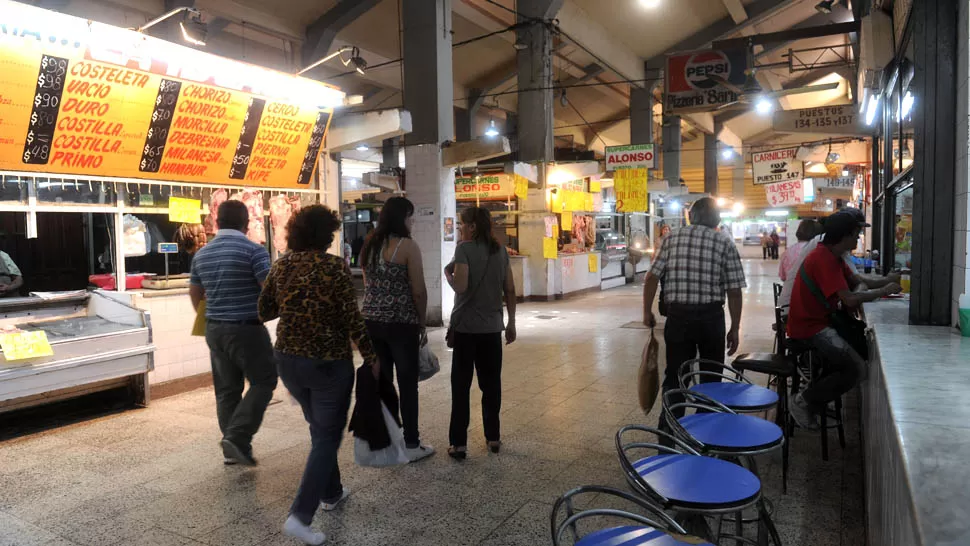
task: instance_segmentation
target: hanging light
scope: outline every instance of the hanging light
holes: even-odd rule
[[[756,110],[759,114],[763,115],[767,115],[771,113],[773,109],[773,105],[769,99],[762,97],[757,101],[756,106]]]
[[[500,133],[496,126],[495,127],[494,119],[490,119],[489,125],[484,134],[487,137],[497,137]]]
[[[168,19],[184,11],[183,20],[179,22],[179,25],[183,39],[190,44],[201,46],[205,46],[205,39],[207,35],[207,25],[201,20],[201,13],[196,9],[188,6],[184,6],[172,10],[158,17],[135,29],[138,32],[143,32],[159,23]]]
[[[363,152],[369,151],[369,147],[366,143],[362,143],[358,145],[357,145],[355,149],[356,151]]]
[[[732,159],[734,155],[734,153],[733,149],[729,147],[726,147],[722,150],[721,155],[723,159],[728,160]]]

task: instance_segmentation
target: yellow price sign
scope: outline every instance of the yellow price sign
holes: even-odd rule
[[[171,222],[196,224],[200,223],[201,207],[201,200],[175,197],[169,197],[169,219]]]
[[[44,331],[32,331],[28,332],[23,332],[4,334],[0,334],[0,346],[7,361],[15,361],[54,355],[53,350]]]
[[[557,240],[554,238],[550,238],[546,237],[548,238],[543,238],[543,257],[546,259],[556,259],[558,256]]]
[[[563,212],[561,217],[562,229],[565,231],[571,231],[573,222],[573,214],[570,212]]]
[[[514,193],[516,197],[523,200],[527,198],[528,192],[528,188],[529,180],[519,175],[514,175]]]
[[[614,186],[616,195],[618,212],[647,212],[647,169],[622,169],[614,172]]]
[[[601,182],[599,181],[591,181],[590,184],[590,192],[593,193],[600,192],[602,188],[601,187]]]
[[[592,273],[598,272],[599,268],[600,257],[599,254],[593,253],[588,254],[588,259],[589,271]]]

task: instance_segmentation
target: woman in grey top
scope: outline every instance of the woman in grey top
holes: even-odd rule
[[[450,441],[449,456],[462,461],[466,456],[467,432],[469,421],[469,399],[473,373],[477,373],[479,386],[482,392],[482,405],[484,432],[490,451],[497,453],[501,446],[500,431],[502,345],[501,335],[504,328],[507,345],[516,340],[515,318],[516,298],[508,254],[492,235],[492,225],[489,211],[477,207],[463,210],[460,215],[458,227],[461,238],[453,260],[445,269],[445,276],[455,292],[455,302],[450,321],[453,349],[452,376],[452,406],[449,435]],[[508,323],[503,325],[503,297],[508,310]]]

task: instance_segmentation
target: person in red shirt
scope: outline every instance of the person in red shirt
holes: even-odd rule
[[[844,308],[855,309],[865,302],[869,302],[902,291],[898,284],[890,283],[880,288],[854,292],[856,277],[840,256],[856,247],[861,229],[868,225],[851,214],[840,211],[825,220],[823,242],[807,255],[800,269],[791,273],[796,276],[788,318],[788,334],[791,339],[805,341],[815,348],[824,362],[825,374],[788,402],[790,413],[799,426],[813,430],[818,428],[818,413],[824,410],[827,404],[847,392],[856,385],[866,364],[862,357],[829,324],[829,311],[813,292],[812,283],[827,301],[830,309],[835,309],[840,305]],[[811,280],[811,284],[805,281],[805,277]]]

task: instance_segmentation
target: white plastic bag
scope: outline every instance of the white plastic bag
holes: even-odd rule
[[[386,406],[382,403],[382,410],[384,421],[389,433],[391,445],[383,449],[377,450],[371,450],[368,442],[358,437],[354,437],[354,453],[355,461],[358,465],[368,467],[384,467],[405,464],[409,462],[405,449],[405,444],[402,428],[398,426]]]
[[[424,381],[431,378],[440,370],[440,366],[438,358],[430,349],[429,345],[427,343],[419,348],[419,372],[418,381]]]

